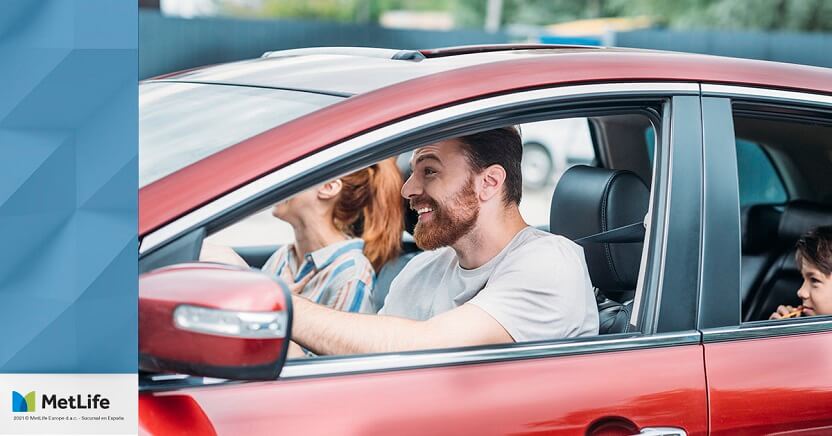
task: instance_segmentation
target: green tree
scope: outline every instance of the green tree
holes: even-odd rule
[[[811,32],[832,30],[832,1],[826,0],[676,0],[672,1],[662,0],[608,0],[611,12],[618,15],[649,15],[660,23],[672,28],[681,29],[704,28],[730,30],[795,31],[807,31]]]
[[[357,10],[357,4],[356,0],[264,0],[261,9],[262,16],[271,17],[287,18],[320,19],[336,21],[354,21]]]
[[[676,29],[703,29],[832,32],[832,0],[503,0],[502,24],[520,24],[543,25],[588,18],[635,16],[649,15],[660,25]],[[376,23],[384,12],[390,10],[435,10],[452,12],[457,26],[482,28],[484,24],[487,0],[262,0],[261,7],[255,10],[236,7],[228,1],[218,0],[230,15],[281,18],[317,19],[346,22]]]
[[[607,0],[504,0],[502,19],[503,24],[523,24],[542,25],[587,18],[595,18],[608,15]],[[457,24],[467,27],[482,27],[484,23],[486,0],[456,0],[453,10]]]
[[[384,12],[390,10],[414,10],[418,11],[433,10],[451,10],[453,0],[263,0],[258,8],[245,8],[226,3],[224,10],[227,15],[264,18],[311,19],[345,22],[377,23]]]

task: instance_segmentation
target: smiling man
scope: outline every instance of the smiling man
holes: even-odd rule
[[[295,312],[292,334],[295,342],[318,354],[370,353],[468,346],[563,338],[598,334],[598,313],[582,249],[568,239],[528,226],[518,211],[523,186],[520,165],[523,150],[516,128],[507,127],[440,142],[416,149],[411,162],[414,171],[402,188],[402,194],[420,215],[414,234],[417,245],[426,251],[410,261],[394,281],[379,315],[361,315],[334,311],[317,305],[301,297],[293,297]]]

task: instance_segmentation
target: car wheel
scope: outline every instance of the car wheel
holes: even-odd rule
[[[551,156],[548,151],[542,144],[531,142],[524,145],[521,167],[524,187],[532,189],[540,189],[546,186],[551,180],[554,164]]]

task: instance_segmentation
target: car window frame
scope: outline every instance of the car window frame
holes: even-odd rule
[[[705,165],[705,183],[712,188],[705,190],[705,213],[717,218],[718,223],[706,223],[703,230],[704,240],[709,239],[710,243],[703,243],[703,278],[699,312],[697,324],[703,335],[703,343],[708,343],[826,332],[832,331],[832,316],[798,318],[786,320],[764,320],[743,323],[740,302],[741,230],[737,159],[733,144],[736,139],[733,127],[733,106],[737,103],[752,103],[773,109],[785,106],[813,111],[824,111],[832,116],[832,96],[804,91],[791,91],[754,87],[702,83],[703,105],[711,103],[703,118],[705,155],[714,157],[710,162],[717,162],[725,170],[720,173],[711,165]],[[706,308],[722,308],[720,317],[716,317]],[[725,279],[726,272],[732,272],[730,279]],[[709,210],[708,205],[717,205]]]
[[[205,206],[212,213],[230,213],[232,206],[242,211],[241,204],[246,203],[246,210],[256,210],[280,195],[288,196],[318,182],[341,174],[345,166],[330,168],[334,158],[352,165],[350,170],[442,138],[453,137],[473,126],[482,131],[518,120],[530,121],[555,114],[559,117],[574,117],[565,108],[582,104],[596,107],[620,105],[628,101],[666,100],[662,109],[659,144],[654,162],[654,180],[650,203],[648,233],[651,246],[643,252],[638,291],[652,286],[648,295],[656,296],[637,315],[640,332],[550,341],[469,348],[426,350],[409,353],[389,353],[358,356],[336,356],[288,362],[279,379],[286,379],[438,366],[480,363],[587,353],[699,344],[701,337],[692,325],[673,331],[658,331],[661,319],[674,313],[648,309],[654,304],[660,304],[662,292],[673,302],[676,298],[675,292],[682,292],[678,276],[665,277],[663,271],[670,263],[682,268],[684,261],[666,262],[668,235],[691,234],[682,220],[672,221],[671,217],[692,212],[699,216],[699,203],[684,200],[691,193],[697,195],[698,184],[687,183],[686,177],[697,177],[698,168],[689,168],[674,180],[672,161],[690,158],[700,148],[701,138],[697,129],[682,128],[686,125],[700,126],[699,85],[683,82],[656,82],[644,84],[625,83],[615,84],[577,85],[522,92],[464,103],[418,116],[365,133],[274,172],[253,183],[262,185],[259,192],[234,192],[213,202],[233,200],[238,204]],[[223,223],[217,219],[212,223],[206,222],[202,211],[203,219],[190,218],[191,227],[178,224],[185,236],[194,229]],[[168,389],[171,382],[145,385],[143,389]],[[414,119],[433,114],[417,127],[412,126]],[[690,318],[694,317],[695,300],[688,309]],[[177,386],[194,382],[178,380],[172,383]],[[409,134],[391,136],[391,129]],[[587,116],[587,109],[578,109],[579,116]],[[695,118],[681,119],[679,112]]]

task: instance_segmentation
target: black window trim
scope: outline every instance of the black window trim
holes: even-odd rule
[[[702,96],[703,114],[703,219],[700,278],[700,294],[697,327],[701,329],[736,325],[740,319],[741,306],[739,301],[740,279],[740,223],[738,173],[731,101],[727,98]]]
[[[665,223],[654,228],[664,228],[663,243],[661,258],[662,265],[659,269],[657,303],[651,307],[659,307],[654,329],[647,323],[644,331],[666,332],[687,330],[695,328],[697,302],[699,297],[699,280],[701,216],[701,166],[702,146],[700,97],[696,95],[678,95],[672,97],[672,103],[669,107],[671,113],[662,120],[665,125],[661,139],[669,156],[662,157],[661,147],[657,147],[655,161],[661,161],[661,165],[657,166],[653,189],[666,197],[662,215],[653,211],[651,219],[663,219]],[[666,164],[667,176],[659,173]],[[689,307],[695,310],[679,310],[680,307]],[[653,206],[662,204],[656,201]],[[673,304],[662,304],[667,301]]]

